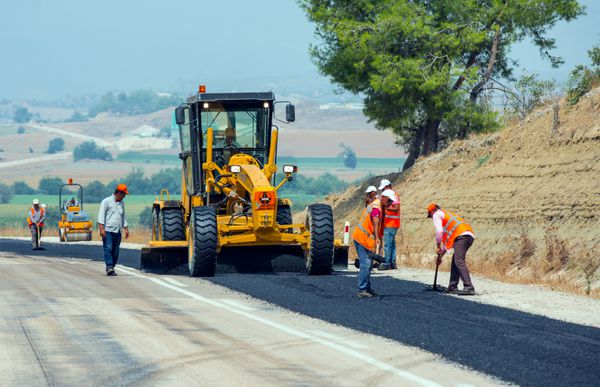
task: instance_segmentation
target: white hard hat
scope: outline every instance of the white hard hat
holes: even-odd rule
[[[32,203],[35,205],[38,204],[40,204],[40,202],[37,198],[35,199],[34,199]]]
[[[380,185],[378,189],[381,190],[385,188],[386,186],[391,185],[391,183],[390,181],[386,179],[382,179],[380,183]]]
[[[45,209],[47,206],[45,203],[42,203],[40,206]]]
[[[388,197],[391,201],[396,202],[396,195],[394,191],[390,189],[386,189],[388,190],[384,190],[381,195],[382,197],[384,196]]]
[[[377,190],[375,186],[372,185],[370,186],[366,189],[365,193],[376,192]]]

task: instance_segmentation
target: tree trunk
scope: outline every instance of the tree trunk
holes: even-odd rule
[[[414,164],[416,160],[420,155],[421,147],[422,141],[423,143],[424,126],[420,125],[417,129],[416,133],[411,142],[408,156],[403,166],[402,170],[404,171],[410,169]]]
[[[441,121],[436,119],[428,119],[425,124],[424,137],[423,151],[423,155],[428,155],[438,151],[439,136],[438,129],[440,125]]]

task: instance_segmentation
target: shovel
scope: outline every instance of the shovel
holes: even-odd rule
[[[41,245],[41,238],[39,224],[36,223],[36,246],[35,250],[45,250]]]
[[[447,288],[439,285],[437,285],[437,278],[439,266],[440,259],[443,254],[438,253],[438,255],[436,261],[436,267],[435,272],[434,281],[432,286],[428,286],[423,290],[427,291],[431,291],[444,292],[448,289]]]

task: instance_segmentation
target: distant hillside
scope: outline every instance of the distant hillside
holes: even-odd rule
[[[587,94],[575,107],[560,106],[560,124],[556,132],[552,134],[553,116],[551,107],[538,109],[524,121],[508,127],[499,133],[477,136],[465,141],[455,141],[446,150],[421,160],[407,173],[388,176],[401,196],[402,206],[402,236],[398,241],[401,264],[434,268],[434,242],[432,221],[425,218],[427,203],[434,201],[442,207],[464,216],[475,228],[476,240],[469,254],[468,262],[473,272],[523,282],[543,282],[562,289],[582,291],[586,286],[586,277],[592,277],[594,293],[600,295],[600,270],[590,274],[595,264],[600,264],[600,112],[600,87]],[[347,219],[357,221],[361,208],[362,193],[366,187],[379,181],[378,177],[348,191],[343,196],[328,198],[334,206],[337,228]],[[444,264],[447,270],[451,259],[447,257]]]

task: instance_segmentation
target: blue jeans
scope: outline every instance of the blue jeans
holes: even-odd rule
[[[102,238],[103,244],[104,260],[105,260],[106,267],[114,268],[117,263],[119,255],[119,248],[121,241],[121,233],[115,233],[106,231],[106,237]]]
[[[360,267],[358,275],[358,287],[359,291],[371,290],[370,280],[371,264],[371,260],[368,254],[368,250],[360,244],[354,240],[356,250],[358,254]]]
[[[384,250],[385,264],[391,267],[391,266],[396,264],[396,247],[395,238],[399,228],[395,228],[385,227],[383,236],[384,242]]]

